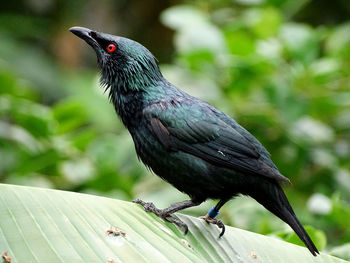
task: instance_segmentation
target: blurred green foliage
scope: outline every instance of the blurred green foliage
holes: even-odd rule
[[[32,7],[29,13],[7,6],[0,15],[0,68],[0,182],[22,184],[93,193],[129,200],[140,197],[153,201],[160,207],[187,198],[151,174],[137,160],[131,138],[116,116],[113,108],[98,83],[98,72],[92,50],[66,31],[78,21],[81,25],[94,27],[88,15],[97,5],[101,13],[93,14],[95,19],[110,30],[113,18],[106,19],[111,7],[120,15],[125,7],[131,17],[121,24],[120,17],[115,18],[121,31],[143,43],[160,58],[162,71],[169,80],[189,93],[210,102],[236,119],[264,144],[282,173],[291,179],[294,185],[285,189],[301,221],[309,226],[309,231],[319,247],[327,249],[336,255],[349,259],[350,229],[350,22],[350,4],[346,0],[328,4],[321,0],[318,8],[312,0],[238,0],[234,2],[225,0],[191,1],[162,10],[171,4],[165,0],[160,7],[155,0],[150,2],[158,12],[147,12],[138,1],[122,1],[118,4],[105,0],[100,5],[89,3],[87,9],[78,9],[80,1],[73,5],[42,5],[35,1],[23,2]],[[286,226],[251,199],[240,196],[222,209],[223,220],[229,224],[262,233],[275,235],[292,242],[299,242]],[[142,18],[151,26],[156,45],[144,33],[137,37],[142,27]],[[202,215],[212,203],[208,202],[199,208],[188,209],[190,214]],[[81,68],[84,53],[88,56],[89,68]],[[172,31],[148,21],[158,20]],[[317,13],[325,6],[329,8],[327,14]],[[96,22],[95,28],[113,33],[101,26]],[[134,15],[144,13],[136,24]],[[172,59],[166,65],[162,59],[169,61],[173,47]],[[173,33],[173,46],[168,42]],[[57,15],[51,15],[56,9]]]

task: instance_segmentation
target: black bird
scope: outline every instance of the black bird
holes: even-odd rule
[[[270,158],[270,154],[249,132],[228,116],[209,104],[189,95],[175,87],[162,76],[154,56],[142,45],[129,39],[99,32],[81,27],[71,27],[70,31],[87,42],[95,50],[101,71],[101,82],[109,91],[109,97],[122,121],[132,136],[138,157],[159,176],[190,197],[190,200],[176,203],[163,210],[157,209],[153,204],[138,200],[134,201],[160,217],[187,230],[187,226],[180,220],[172,215],[175,211],[198,205],[208,199],[219,199],[219,203],[202,218],[209,223],[215,224],[222,228],[221,236],[224,232],[224,223],[214,218],[225,203],[239,194],[250,196],[289,225],[295,232],[314,256],[319,253],[309,236],[297,218],[282,189],[280,184],[290,181],[281,174]]]

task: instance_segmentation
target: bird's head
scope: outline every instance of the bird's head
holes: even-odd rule
[[[101,69],[101,83],[110,87],[120,90],[128,91],[142,89],[162,79],[162,76],[160,72],[155,58],[150,51],[140,44],[132,40],[126,38],[98,32],[82,27],[73,27],[69,29],[72,33],[86,41],[96,52],[98,63]]]

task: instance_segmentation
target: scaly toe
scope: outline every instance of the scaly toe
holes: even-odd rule
[[[146,203],[142,200],[140,199],[136,199],[131,202],[138,204],[143,205]]]
[[[145,202],[142,200],[138,199],[131,201],[134,203],[139,204],[143,207],[146,212],[151,212],[155,214],[160,217],[163,217],[160,209],[156,208],[154,204],[151,202]]]

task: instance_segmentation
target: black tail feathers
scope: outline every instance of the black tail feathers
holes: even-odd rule
[[[316,256],[320,253],[316,247],[304,228],[297,218],[290,204],[281,187],[277,184],[269,184],[268,190],[263,196],[259,196],[259,198],[253,197],[267,209],[277,216],[289,225],[303,242],[312,254],[312,255]]]
[[[298,236],[301,239],[312,254],[313,255],[315,256],[320,253],[319,252],[318,250],[311,239],[308,234],[299,221],[295,215],[293,211],[289,211],[285,212],[285,219],[281,219],[284,221],[288,223]]]

